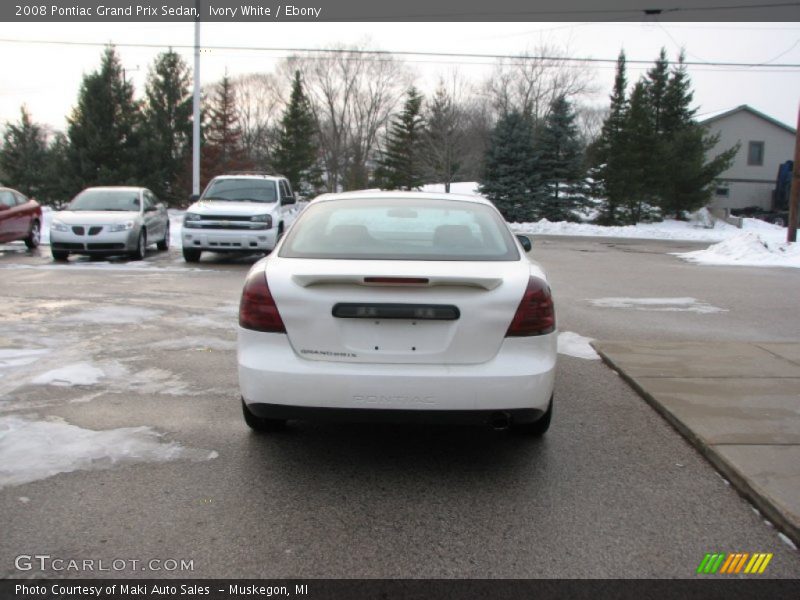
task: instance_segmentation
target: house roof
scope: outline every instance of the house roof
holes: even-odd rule
[[[753,108],[748,105],[740,105],[740,106],[727,110],[719,112],[700,120],[701,123],[706,124],[714,122],[731,115],[743,111],[748,112],[796,136],[797,131],[788,125]]]

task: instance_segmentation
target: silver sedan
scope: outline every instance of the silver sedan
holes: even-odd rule
[[[116,186],[112,187],[94,187],[83,190],[71,201],[66,210],[54,214],[50,229],[51,252],[54,260],[63,261],[71,254],[102,255],[126,254],[135,260],[143,260],[148,244],[156,243],[159,250],[168,250],[170,239],[169,220],[166,208],[151,191],[145,188]]]

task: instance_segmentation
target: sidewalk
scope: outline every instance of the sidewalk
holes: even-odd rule
[[[605,361],[682,434],[747,498],[800,547],[800,343],[699,343],[594,342],[594,346]]]

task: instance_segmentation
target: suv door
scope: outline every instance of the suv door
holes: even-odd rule
[[[281,198],[279,212],[280,210],[280,218],[284,223],[284,228],[287,227],[291,220],[290,216],[293,212],[292,204],[296,203],[289,183],[287,179],[280,179],[279,184],[280,194]]]

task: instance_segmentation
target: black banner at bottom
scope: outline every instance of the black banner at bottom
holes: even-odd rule
[[[510,599],[541,600],[557,599],[594,600],[606,598],[639,600],[669,598],[685,600],[715,600],[800,598],[800,582],[795,580],[739,579],[714,579],[689,580],[510,580],[506,579],[436,580],[417,579],[401,580],[373,579],[368,580],[346,579],[241,579],[170,579],[160,580],[110,579],[106,580],[54,579],[0,580],[0,599],[9,600],[260,600],[287,598],[306,600],[401,599],[418,600],[446,599],[461,600]]]

